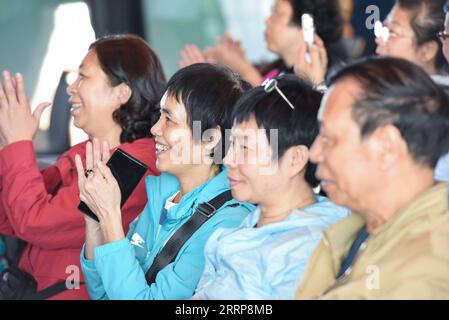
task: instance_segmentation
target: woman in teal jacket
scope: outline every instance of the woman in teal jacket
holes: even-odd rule
[[[145,275],[156,257],[170,238],[193,214],[200,203],[209,201],[230,188],[225,171],[218,162],[225,153],[223,140],[225,129],[231,127],[230,116],[234,104],[248,86],[227,69],[207,64],[196,64],[178,71],[169,81],[166,93],[161,101],[161,117],[151,130],[156,139],[157,167],[163,174],[158,177],[146,177],[148,202],[144,210],[132,225],[126,238],[121,226],[120,193],[117,183],[105,163],[109,157],[105,144],[101,149],[98,142],[94,143],[94,152],[86,154],[86,172],[79,157],[76,164],[79,172],[80,197],[99,218],[99,223],[86,216],[86,243],[81,254],[81,263],[89,293],[93,299],[187,299],[192,296],[204,268],[204,246],[210,235],[218,228],[237,227],[253,208],[251,205],[233,200],[228,201],[188,239],[179,252],[175,260],[158,272],[154,282],[148,284]],[[82,173],[87,172],[87,178]]]

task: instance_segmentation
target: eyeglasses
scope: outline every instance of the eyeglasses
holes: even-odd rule
[[[387,42],[390,36],[390,30],[379,21],[377,21],[374,26],[374,33],[376,38],[380,38],[385,42]]]
[[[264,87],[264,91],[268,93],[270,93],[274,90],[276,90],[279,94],[288,104],[291,108],[291,109],[295,110],[295,108],[293,105],[283,93],[279,88],[277,84],[277,80],[273,78],[274,79],[268,79],[263,82],[262,85]]]
[[[446,39],[448,39],[449,38],[449,34],[446,33],[446,31],[442,31],[438,32],[436,36],[440,39],[440,41],[444,43]]]
[[[386,43],[392,38],[414,38],[414,36],[413,35],[401,34],[398,33],[393,31],[388,27],[384,25],[381,21],[377,21],[374,26],[374,33],[376,38],[380,38]]]

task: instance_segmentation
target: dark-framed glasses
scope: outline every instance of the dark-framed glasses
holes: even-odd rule
[[[273,78],[274,79],[269,79],[265,80],[262,84],[263,87],[265,92],[270,93],[274,90],[276,90],[279,94],[288,104],[291,108],[291,109],[295,110],[295,108],[293,105],[279,88],[277,84],[277,80]]]

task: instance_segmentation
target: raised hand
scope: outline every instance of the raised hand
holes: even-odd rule
[[[123,239],[125,237],[122,225],[121,209],[120,205],[121,201],[121,195],[119,186],[111,171],[106,164],[110,156],[109,150],[109,146],[107,142],[100,143],[97,139],[93,139],[93,143],[88,142],[86,146],[86,171],[84,169],[80,155],[76,155],[75,159],[78,176],[78,183],[80,194],[80,198],[96,215],[99,219],[105,242],[111,242]],[[86,223],[92,225],[88,218],[86,218]]]
[[[315,40],[314,44],[310,48],[305,44],[302,46],[297,55],[294,65],[294,69],[295,73],[299,76],[305,76],[311,80],[315,85],[319,85],[323,83],[325,79],[325,75],[327,71],[327,67],[328,61],[327,53],[323,42],[318,35],[315,34],[314,38]],[[309,54],[309,62],[307,58],[307,54]]]
[[[196,63],[201,63],[208,62],[200,50],[196,45],[187,45],[181,50],[180,54],[179,67],[183,68]]]
[[[98,140],[94,139],[93,144],[89,141],[86,146],[86,168],[85,170],[80,156],[76,155],[75,159],[78,176],[78,183],[80,194],[80,198],[97,216],[101,223],[105,220],[116,219],[121,221],[121,214],[114,216],[120,209],[120,204],[121,196],[118,184],[111,172],[106,163],[110,156],[108,143],[104,141],[101,147]]]
[[[31,112],[30,104],[26,94],[25,83],[22,75],[18,74],[13,78],[8,71],[3,71],[3,82],[0,88],[0,140],[3,145],[7,145],[22,140],[32,140],[38,129],[41,116],[43,112],[52,103],[42,103],[36,108],[34,112]]]

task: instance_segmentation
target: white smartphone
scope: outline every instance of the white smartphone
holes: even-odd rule
[[[304,41],[307,43],[308,47],[312,46],[314,42],[314,36],[315,32],[314,21],[312,15],[306,13],[301,16],[301,21],[303,33]],[[310,53],[307,53],[306,57],[306,61],[307,63],[311,63]]]

